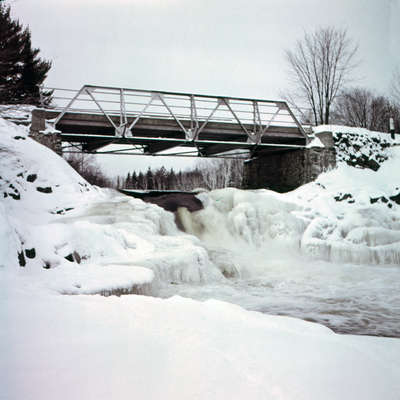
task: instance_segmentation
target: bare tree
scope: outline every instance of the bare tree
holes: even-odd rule
[[[198,162],[198,168],[201,172],[205,186],[210,189],[213,189],[229,187],[235,187],[239,188],[242,186],[243,166],[243,159],[208,159],[206,160],[202,160]]]
[[[103,187],[112,187],[116,186],[109,177],[105,175],[96,161],[94,155],[87,154],[83,153],[70,153],[64,155],[66,161],[85,179],[91,184]]]
[[[395,108],[389,99],[383,96],[376,95],[369,90],[362,88],[353,88],[344,91],[339,95],[333,109],[332,118],[336,123],[357,127],[361,127],[376,131],[387,132],[389,124],[389,117],[395,118],[397,114]]]
[[[289,66],[289,71],[292,87],[285,96],[288,101],[297,108],[304,105],[311,107],[314,124],[328,124],[330,119],[330,111],[333,102],[344,85],[355,65],[354,61],[358,46],[348,38],[346,30],[341,30],[331,27],[319,29],[312,33],[305,33],[303,40],[298,40],[294,49],[286,51],[285,55]]]

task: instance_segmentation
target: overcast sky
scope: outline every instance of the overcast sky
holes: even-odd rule
[[[40,48],[42,57],[54,62],[45,83],[49,86],[78,89],[84,84],[90,84],[145,89],[164,90],[255,98],[277,99],[288,84],[283,50],[292,48],[304,33],[327,25],[347,29],[348,36],[359,44],[360,64],[353,84],[374,89],[384,94],[388,92],[391,75],[395,67],[400,65],[400,0],[167,0],[10,0],[14,16],[31,29],[33,45]],[[127,171],[127,164],[131,170],[137,161],[114,155],[113,170]]]

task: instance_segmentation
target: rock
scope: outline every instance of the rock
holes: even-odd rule
[[[35,174],[31,174],[27,176],[27,181],[32,183],[33,182],[37,179],[37,175]]]
[[[42,193],[52,193],[52,188],[50,187],[37,187],[36,190]]]

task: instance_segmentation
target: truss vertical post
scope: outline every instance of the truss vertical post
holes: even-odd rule
[[[125,137],[127,121],[126,109],[125,104],[125,98],[124,89],[121,88],[120,91],[120,120],[119,135]]]
[[[191,130],[191,138],[193,141],[196,137],[199,125],[198,122],[197,111],[196,106],[195,99],[194,95],[191,95],[190,98],[190,108]]]

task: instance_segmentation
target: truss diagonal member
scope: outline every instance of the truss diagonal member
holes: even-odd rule
[[[147,109],[152,103],[154,99],[154,96],[152,95],[149,102],[148,102],[142,110],[136,117],[133,122],[129,125],[127,135],[127,137],[131,137],[133,136],[131,131],[132,129],[136,124],[142,116],[143,116]]]
[[[223,102],[224,101],[220,98],[219,97],[217,104],[210,114],[198,130],[197,130],[194,140],[197,141],[200,134],[203,130],[206,125],[212,117],[216,111]]]
[[[246,128],[242,123],[235,112],[234,112],[229,103],[229,100],[228,100],[224,98],[223,97],[223,101],[236,120],[242,129],[248,136],[248,137],[252,139],[252,136]]]
[[[185,134],[185,138],[186,138],[190,135],[189,134],[186,129],[182,124],[177,118],[166,102],[165,103],[164,96],[161,94],[159,93],[155,95],[158,97],[158,98],[163,104],[174,119]]]
[[[61,112],[57,117],[54,122],[54,126],[55,126],[70,108],[75,101],[82,93],[86,88],[86,86],[83,86],[77,93],[69,102],[64,108]]]
[[[308,137],[307,136],[302,126],[286,102],[283,102],[283,108],[286,108],[289,113],[293,119],[296,125],[299,129],[299,130],[302,134],[304,137]]]
[[[273,121],[279,113],[281,111],[282,107],[279,105],[276,106],[278,107],[277,109],[262,131],[260,137],[262,137],[267,131]]]
[[[120,136],[120,131],[119,129],[112,120],[111,118],[105,111],[101,106],[100,104],[95,98],[92,93],[95,89],[96,88],[86,88],[86,92],[91,98],[95,103],[104,115],[115,129],[116,136]]]

